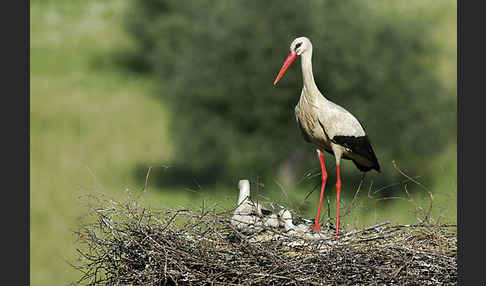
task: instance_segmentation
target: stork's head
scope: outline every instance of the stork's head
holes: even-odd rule
[[[294,39],[291,44],[290,47],[290,51],[295,53],[298,56],[302,55],[303,53],[308,51],[312,49],[312,45],[310,41],[307,37],[299,37],[295,39]]]
[[[285,73],[292,63],[294,62],[297,57],[305,53],[313,51],[312,50],[312,45],[310,41],[307,37],[299,37],[295,39],[291,43],[290,47],[290,51],[281,68],[274,82],[274,86],[278,82]]]

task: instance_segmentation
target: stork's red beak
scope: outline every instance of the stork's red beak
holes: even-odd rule
[[[284,62],[274,82],[274,85],[276,85],[279,80],[280,80],[287,70],[295,60],[297,56],[297,55],[295,52],[291,51],[290,52]]]

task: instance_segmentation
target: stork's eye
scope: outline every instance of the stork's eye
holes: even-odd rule
[[[301,45],[303,43],[298,43],[297,45],[296,43],[295,49],[298,49]]]

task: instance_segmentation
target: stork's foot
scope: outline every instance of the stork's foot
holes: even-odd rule
[[[320,231],[322,227],[318,224],[315,224],[315,225],[311,227],[312,231]]]
[[[341,237],[340,233],[336,233],[335,235],[335,239],[338,241],[342,240],[341,239]]]

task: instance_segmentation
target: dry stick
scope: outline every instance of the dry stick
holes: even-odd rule
[[[299,184],[303,182],[305,180],[311,179],[319,175],[319,173],[315,173],[317,174],[315,175],[312,174],[312,169],[317,169],[315,168],[311,168],[311,169],[305,172],[301,179],[300,178],[298,182],[297,180],[297,184]]]
[[[364,181],[365,173],[363,173],[360,183],[356,192],[355,193],[351,202],[346,209],[344,213],[341,217],[344,217],[350,213],[353,207],[358,194],[359,194],[362,184]]]
[[[404,265],[403,265],[397,269],[392,272],[391,275],[392,277],[396,277],[401,271],[402,269],[406,267],[411,263],[412,263],[413,259],[413,257],[409,259],[408,260]]]
[[[391,161],[396,170],[400,172],[404,176],[408,179],[407,180],[400,182],[395,183],[382,187],[377,190],[373,192],[373,195],[386,189],[399,185],[404,185],[405,192],[407,195],[408,199],[403,197],[396,196],[388,197],[384,197],[376,199],[371,194],[371,185],[368,192],[368,198],[375,201],[374,206],[375,204],[375,217],[376,215],[376,205],[379,201],[397,199],[403,200],[408,202],[414,205],[415,209],[418,209],[417,203],[411,198],[407,188],[407,182],[411,181],[412,182],[417,184],[424,188],[428,192],[431,199],[431,204],[428,212],[425,217],[427,221],[432,208],[432,203],[433,197],[431,193],[429,192],[427,188],[413,178],[407,175],[397,167],[395,161]]]
[[[160,166],[149,166],[145,179],[144,188],[143,187],[143,192],[147,192],[146,191],[148,188],[148,181],[150,172],[153,167],[161,167],[168,170],[169,166],[163,165]]]
[[[145,179],[145,183],[144,185],[143,192],[147,192],[146,191],[148,188],[148,180],[150,172],[152,168],[152,167],[151,165],[148,169]]]
[[[291,201],[287,193],[281,184],[276,180],[273,181],[278,185],[278,186],[280,189],[284,194],[286,198],[288,205],[289,203],[294,210],[295,208],[295,207]]]
[[[308,194],[304,197],[304,201],[306,201],[311,194],[317,189],[318,189],[319,185],[319,183],[317,183],[311,191],[307,193]]]
[[[419,182],[415,180],[411,177],[405,174],[397,165],[394,159],[392,162],[393,167],[401,174],[411,181],[422,187],[429,195],[430,199],[430,205],[429,210],[426,215],[425,219],[428,221],[432,208],[433,202],[433,195],[429,190],[429,189]]]
[[[85,167],[89,170],[88,171],[93,178],[96,184],[102,189],[103,189],[103,187],[101,183],[98,179],[94,174],[91,169],[87,166]]]
[[[369,230],[371,230],[375,229],[375,230],[380,227],[386,225],[390,224],[391,223],[387,221],[368,227],[363,229],[350,232],[345,234],[345,237],[347,237],[358,233],[365,232]]]
[[[331,215],[330,212],[330,203],[328,195],[326,198],[327,203],[327,207],[328,219],[326,220],[330,220]]]
[[[173,221],[177,215],[181,212],[186,212],[190,210],[177,210],[175,214],[171,217],[169,221],[166,225],[166,226],[161,229],[161,232],[166,231],[164,230],[168,228]]]

